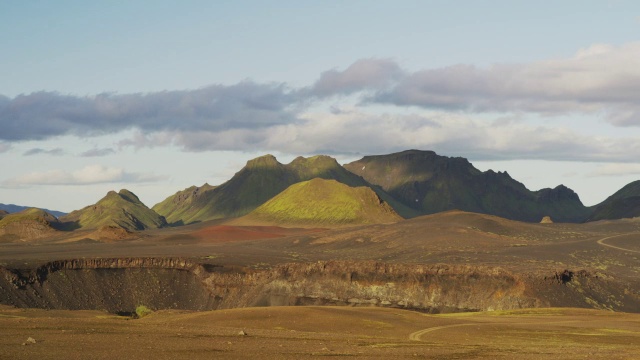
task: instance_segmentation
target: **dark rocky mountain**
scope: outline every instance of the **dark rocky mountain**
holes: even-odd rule
[[[388,155],[366,156],[360,160],[344,165],[346,169],[362,177],[370,183],[379,186],[400,202],[423,214],[430,214],[454,209],[500,216],[509,219],[533,222],[538,222],[546,215],[559,222],[581,222],[588,216],[589,209],[584,206],[575,192],[562,185],[555,188],[530,191],[521,183],[515,180],[506,172],[483,171],[477,170],[466,158],[441,156],[431,151],[409,150]]]
[[[601,203],[593,207],[593,211],[586,221],[608,220],[627,218],[640,217],[640,180],[631,183],[625,186]]]

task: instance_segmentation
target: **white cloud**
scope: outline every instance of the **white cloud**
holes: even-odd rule
[[[380,114],[364,112],[357,109],[348,109],[343,111],[331,113],[318,112],[301,115],[302,121],[294,124],[281,125],[260,129],[234,129],[218,132],[178,132],[140,135],[130,141],[138,147],[152,147],[170,143],[182,147],[187,151],[203,151],[222,150],[276,152],[295,154],[378,154],[404,150],[412,148],[433,150],[439,153],[481,160],[533,159],[602,162],[636,162],[640,147],[640,142],[633,138],[616,138],[587,136],[561,125],[532,125],[523,121],[498,119],[497,123],[461,114],[443,112],[423,114]]]
[[[12,146],[10,144],[2,142],[0,142],[0,153],[2,153],[6,152],[11,149]]]
[[[588,175],[591,176],[613,176],[636,175],[640,175],[640,164],[634,163],[613,163],[600,166],[597,169]]]
[[[89,165],[75,171],[69,172],[59,169],[42,172],[34,172],[9,179],[3,182],[3,186],[8,187],[21,187],[33,185],[88,185],[106,183],[154,182],[167,179],[166,177],[152,174],[130,173],[121,168],[111,167],[107,167],[100,165]]]

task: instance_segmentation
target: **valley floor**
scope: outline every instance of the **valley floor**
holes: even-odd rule
[[[132,358],[139,359],[173,359],[177,358],[204,359],[216,358],[235,359],[257,358],[266,359],[292,359],[326,357],[341,357],[374,359],[411,358],[465,359],[469,358],[538,359],[558,358],[567,359],[631,359],[640,357],[640,314],[617,313],[604,311],[566,308],[528,309],[505,312],[465,313],[432,315],[395,309],[352,307],[284,307],[250,308],[203,312],[159,311],[140,319],[116,316],[96,311],[53,311],[0,307],[0,359],[41,359],[45,358],[92,359]]]

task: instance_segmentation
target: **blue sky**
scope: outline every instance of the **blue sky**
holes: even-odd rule
[[[368,154],[380,154],[412,148],[437,151],[440,155],[468,157],[481,170],[507,171],[532,190],[564,184],[575,190],[586,205],[593,205],[640,176],[640,4],[633,1],[516,2],[512,1],[281,1],[270,4],[258,1],[104,1],[0,2],[0,161],[0,201],[70,211],[95,202],[110,189],[129,188],[150,206],[178,190],[193,185],[223,183],[250,158],[272,152],[284,163],[299,155],[327,153],[346,163]]]

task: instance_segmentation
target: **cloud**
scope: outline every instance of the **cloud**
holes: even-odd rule
[[[131,183],[158,182],[156,181],[166,180],[166,176],[160,176],[152,174],[132,173],[126,172],[121,168],[111,167],[107,167],[100,165],[91,165],[72,172],[68,172],[63,170],[53,170],[42,172],[33,172],[17,177],[9,179],[3,182],[4,187],[22,187],[32,185],[88,185],[106,183],[119,183],[124,182]]]
[[[222,131],[227,129],[260,128],[295,121],[295,115],[289,107],[297,101],[295,96],[282,84],[257,84],[248,80],[231,86],[213,85],[201,89],[185,91],[168,91],[143,94],[104,94],[88,97],[79,97],[51,92],[40,92],[18,96],[12,99],[0,97],[0,140],[12,141],[31,140],[41,140],[63,135],[92,136],[115,133],[128,129],[135,128],[145,132],[168,131]]]
[[[319,79],[309,90],[311,94],[322,97],[343,94],[349,94],[367,89],[377,89],[387,87],[403,75],[399,65],[388,59],[362,59],[357,61],[343,71],[339,71],[334,69],[322,73]]]
[[[561,125],[565,116],[573,121],[576,115],[587,115],[586,122],[594,118],[603,118],[617,126],[640,126],[640,42],[619,46],[597,44],[578,51],[571,57],[520,64],[497,64],[486,68],[464,64],[409,72],[391,59],[361,59],[345,68],[326,71],[310,86],[293,89],[282,83],[258,83],[246,81],[233,85],[214,85],[195,90],[169,91],[141,94],[106,94],[84,97],[41,92],[9,98],[0,96],[0,144],[29,140],[41,140],[63,135],[94,136],[118,133],[118,147],[150,148],[175,145],[187,151],[233,150],[240,151],[274,151],[301,154],[321,153],[342,154],[382,153],[410,148],[432,149],[442,153],[480,159],[528,159],[635,162],[634,154],[640,153],[640,141],[634,138],[615,138],[587,136]],[[93,149],[80,154],[84,156],[103,156],[112,153],[113,149]],[[531,125],[540,115],[548,116],[555,122]],[[31,149],[36,154],[53,150]],[[489,115],[496,121],[486,121]]]
[[[640,164],[628,163],[615,163],[613,164],[608,164],[600,166],[594,171],[587,175],[591,176],[613,176],[636,175],[640,175]]]
[[[115,153],[115,150],[110,148],[93,148],[95,149],[88,150],[80,154],[80,156],[85,157],[100,157],[109,155]]]
[[[11,149],[12,146],[10,144],[2,142],[0,142],[0,153],[2,153],[6,152]]]
[[[425,108],[477,112],[489,112],[532,113],[549,115],[582,113],[602,114],[613,124],[620,126],[640,126],[640,68],[637,61],[640,56],[640,42],[616,47],[600,43],[579,51],[572,58],[542,61],[526,64],[496,65],[486,68],[481,68],[471,65],[457,65],[443,68],[423,70],[411,73],[405,72],[396,85],[380,91],[365,100],[369,102],[391,104],[399,106],[417,106]]]
[[[193,133],[179,132],[138,135],[126,141],[139,147],[163,146],[169,143],[189,151],[226,150],[280,152],[295,154],[371,154],[395,152],[411,148],[432,150],[452,156],[461,156],[476,160],[503,160],[524,159],[604,162],[638,162],[637,155],[640,151],[640,142],[633,138],[614,138],[585,136],[562,126],[540,126],[518,121],[500,119],[496,122],[478,120],[467,115],[441,112],[427,115],[413,114],[378,114],[359,111],[356,107],[328,114],[323,112],[306,114],[300,122],[261,129],[234,129],[218,132],[201,132]]]
[[[47,150],[40,148],[33,148],[28,150],[23,153],[23,156],[44,155],[59,156],[64,155],[64,153],[63,149],[59,148],[55,148],[53,149]]]

